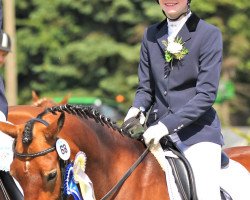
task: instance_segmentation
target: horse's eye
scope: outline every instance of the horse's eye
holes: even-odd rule
[[[56,178],[57,174],[57,172],[55,171],[50,173],[49,172],[47,179],[47,181],[50,181]]]

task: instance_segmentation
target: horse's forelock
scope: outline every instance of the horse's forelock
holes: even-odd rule
[[[34,121],[30,121],[28,122],[27,122],[26,126],[25,124],[24,132],[22,140],[23,144],[30,144],[32,141],[33,136],[32,131],[34,123]]]
[[[22,143],[25,144],[29,144],[31,143],[33,138],[33,134],[32,129],[33,131],[34,122],[37,120],[32,119],[31,120],[27,122],[24,129],[24,133],[22,139]],[[42,119],[42,115],[43,117],[48,111],[46,110],[44,111],[37,116],[38,119]]]

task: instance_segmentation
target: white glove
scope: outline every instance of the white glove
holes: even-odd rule
[[[143,136],[145,144],[148,146],[151,140],[153,139],[153,144],[155,145],[159,143],[160,139],[164,136],[168,135],[169,133],[168,129],[162,122],[158,122],[158,124],[151,126],[144,132]]]
[[[124,122],[133,117],[136,117],[140,111],[141,110],[135,107],[131,107],[128,112],[125,118],[124,117]],[[140,116],[140,124],[144,125],[142,124],[144,124],[146,119],[143,113],[141,111]]]

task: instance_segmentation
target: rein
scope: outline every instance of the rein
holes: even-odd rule
[[[102,198],[100,199],[102,200],[106,200],[108,198],[120,188],[125,181],[131,174],[142,161],[146,156],[149,152],[149,150],[151,146],[152,143],[151,142],[147,148],[146,148],[142,154],[136,161],[128,170],[124,175],[108,193]]]

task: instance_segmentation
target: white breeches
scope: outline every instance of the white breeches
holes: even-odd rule
[[[195,178],[197,195],[199,200],[221,200],[220,193],[220,180],[221,158],[221,146],[217,144],[209,142],[203,142],[195,144],[191,146],[187,146],[180,142],[176,142],[177,145],[183,153],[189,162],[193,170],[194,178]]]

